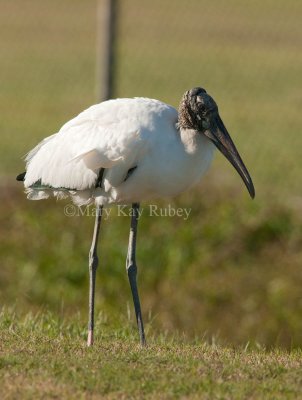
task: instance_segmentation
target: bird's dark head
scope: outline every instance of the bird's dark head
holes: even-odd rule
[[[179,108],[179,124],[181,128],[189,129],[193,129],[202,133],[204,130],[209,128],[212,115],[218,113],[218,109],[217,105],[211,96],[208,95],[205,89],[198,87],[186,91],[181,101]]]
[[[179,107],[179,118],[178,123],[180,129],[191,129],[206,136],[220,151],[230,162],[237,171],[243,180],[252,198],[255,196],[255,191],[252,180],[234,144],[218,113],[218,106],[212,97],[203,88],[197,87],[185,92]]]

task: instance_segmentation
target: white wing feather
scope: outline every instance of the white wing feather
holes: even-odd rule
[[[53,188],[65,188],[78,191],[94,188],[99,169],[102,168],[118,170],[117,165],[122,166],[118,174],[123,180],[128,169],[135,165],[138,161],[148,150],[154,137],[149,134],[158,130],[158,121],[162,122],[161,115],[164,114],[168,124],[175,123],[177,119],[177,111],[172,107],[160,101],[142,98],[124,99],[111,100],[92,106],[64,125],[58,133],[45,139],[29,153],[26,158],[27,164],[25,180],[25,187],[28,188],[38,181]],[[46,192],[44,197],[48,197],[50,193]],[[39,198],[43,198],[43,194],[39,193]]]

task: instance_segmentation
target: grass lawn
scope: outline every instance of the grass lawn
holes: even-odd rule
[[[286,352],[277,349],[270,351],[260,348],[256,349],[223,347],[215,344],[208,344],[201,340],[190,341],[183,337],[154,337],[149,330],[149,343],[147,348],[142,349],[137,343],[137,338],[133,331],[112,325],[101,315],[98,320],[97,337],[94,348],[85,347],[85,336],[83,321],[79,316],[74,321],[61,319],[49,313],[19,317],[8,311],[3,311],[0,317],[0,375],[1,383],[0,394],[2,399],[20,398],[25,399],[55,398],[82,399],[177,399],[297,399],[301,392],[301,379],[302,357],[301,350]]]

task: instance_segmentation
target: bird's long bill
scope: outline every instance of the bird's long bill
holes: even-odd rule
[[[217,113],[212,119],[210,128],[205,131],[204,133],[215,145],[221,152],[225,156],[238,172],[245,184],[251,197],[254,198],[255,194],[254,186],[251,178],[231,138],[220,117]]]

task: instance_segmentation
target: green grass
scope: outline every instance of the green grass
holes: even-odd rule
[[[143,349],[137,344],[136,334],[128,328],[119,328],[107,318],[100,316],[96,332],[97,336],[94,347],[88,349],[85,344],[85,330],[82,318],[63,320],[47,312],[42,312],[35,316],[29,314],[22,317],[16,315],[10,311],[3,311],[0,317],[0,358],[1,398],[20,398],[24,399],[57,398],[77,399],[81,398],[102,399],[141,398],[150,399],[252,399],[296,399],[300,395],[301,383],[302,354],[300,350],[288,353],[279,350],[267,351],[262,348],[250,350],[248,345],[242,348],[223,347],[217,344],[209,344],[202,340],[190,341],[183,336],[168,337],[152,335],[149,328],[149,346]],[[125,327],[130,321],[120,321]]]

